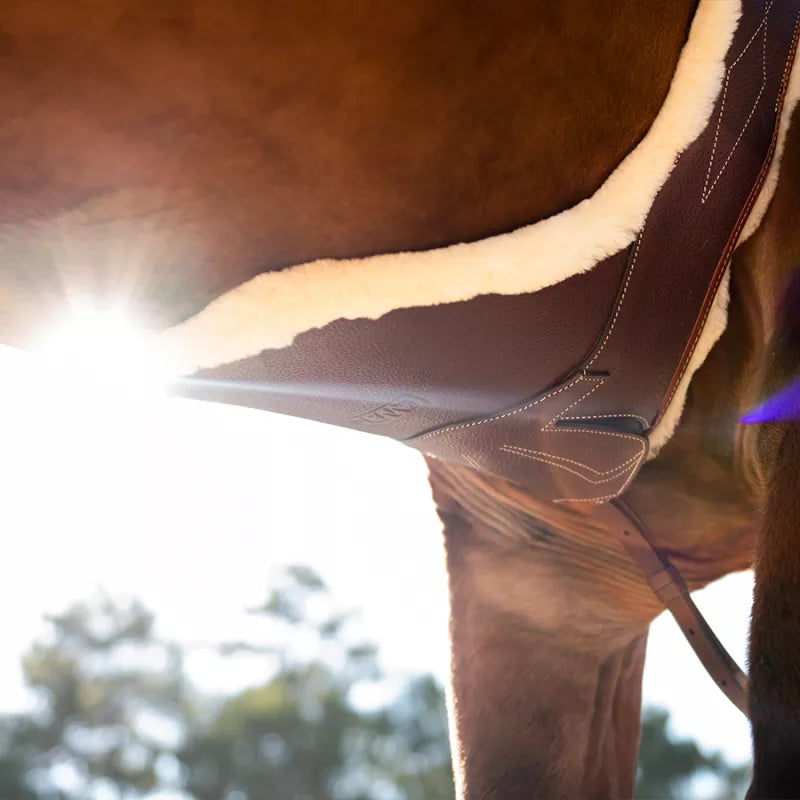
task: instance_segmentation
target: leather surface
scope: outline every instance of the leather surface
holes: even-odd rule
[[[594,509],[594,517],[603,523],[609,532],[616,537],[637,565],[658,598],[672,614],[685,637],[712,679],[738,709],[748,716],[748,683],[747,678],[722,645],[692,600],[687,586],[678,572],[661,550],[655,546],[651,534],[644,523],[624,500],[613,500]]]
[[[252,406],[395,437],[429,454],[501,475],[548,499],[603,502],[624,492],[647,454],[647,431],[662,415],[687,364],[746,215],[759,190],[774,147],[781,101],[795,47],[799,0],[743,0],[743,16],[727,56],[724,86],[706,129],[677,160],[633,245],[590,270],[533,295],[484,296],[462,303],[395,311],[377,320],[341,320],[302,335],[289,347],[202,372],[178,390],[184,396]]]
[[[625,266],[624,254],[617,254],[586,275],[573,277],[540,293],[514,296],[485,295],[466,302],[393,311],[378,320],[341,320],[300,335],[290,348],[264,351],[258,356],[199,373],[187,389],[193,397],[240,404],[328,422],[401,439],[515,404],[535,387],[555,384],[590,352],[611,311]],[[576,303],[582,311],[578,324],[565,325],[564,308]]]

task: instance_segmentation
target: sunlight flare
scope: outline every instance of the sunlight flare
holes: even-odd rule
[[[168,362],[159,349],[157,337],[140,329],[119,311],[86,309],[75,312],[47,335],[33,354],[31,366],[40,374],[40,378],[58,385],[59,393],[68,392],[94,404],[98,401],[128,404],[163,394],[170,379]]]

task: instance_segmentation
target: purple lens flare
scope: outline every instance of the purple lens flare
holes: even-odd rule
[[[800,377],[750,411],[741,418],[741,423],[759,423],[781,421],[800,421]]]

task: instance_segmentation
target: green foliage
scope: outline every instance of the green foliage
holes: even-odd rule
[[[314,798],[334,797],[331,787],[349,756],[348,736],[363,726],[363,722],[348,704],[329,675],[313,664],[304,673],[280,674],[267,685],[249,690],[227,702],[205,730],[194,733],[180,753],[180,759],[189,770],[188,791],[201,800],[215,800],[236,791],[248,798],[293,798],[307,795]]]
[[[28,752],[23,744],[26,738],[26,722],[25,718],[7,717],[0,722],[0,779],[0,798],[14,798],[14,800],[36,800],[36,796],[29,786],[26,776],[27,768],[31,761],[32,753]]]
[[[431,678],[413,680],[395,697],[384,684],[375,646],[352,635],[353,615],[330,611],[331,602],[322,579],[305,566],[287,570],[285,581],[254,614],[264,623],[267,643],[231,642],[218,648],[224,659],[238,658],[242,653],[263,658],[266,682],[224,699],[201,695],[192,685],[184,667],[184,650],[156,635],[153,616],[138,603],[116,604],[100,596],[48,619],[48,629],[24,657],[24,673],[39,702],[38,711],[28,716],[0,718],[0,799],[9,800],[89,800],[99,796],[132,800],[170,789],[197,800],[451,800],[453,795],[442,690]],[[382,700],[377,707],[362,708],[353,699],[360,687],[377,688]],[[304,642],[303,654],[294,644]]]
[[[358,636],[355,615],[334,610],[324,582],[308,567],[294,567],[252,615],[264,631],[260,641],[228,642],[217,649],[224,664],[243,656],[263,663],[264,682],[231,696],[215,697],[198,693],[185,671],[186,649],[157,635],[153,615],[137,602],[119,603],[101,595],[47,619],[47,629],[25,655],[23,665],[26,678],[38,701],[31,714],[0,716],[0,800],[135,800],[159,796],[203,800],[454,800],[443,692],[432,676],[418,677],[393,690],[381,670],[375,645]],[[747,768],[729,766],[718,754],[705,754],[694,742],[670,736],[666,711],[650,710],[644,714],[636,797],[642,800],[689,798],[698,775],[714,775],[718,783],[717,800],[741,797],[748,781]]]
[[[295,568],[287,572],[287,583],[274,591],[262,607],[255,610],[270,626],[272,643],[281,636],[313,644],[314,658],[299,658],[289,645],[277,649],[279,668],[270,681],[225,702],[221,708],[190,735],[179,756],[189,775],[188,791],[199,800],[211,800],[232,795],[249,800],[264,798],[275,800],[378,800],[387,797],[426,800],[444,800],[454,797],[442,690],[431,678],[410,682],[400,696],[371,711],[354,706],[353,696],[360,686],[372,687],[382,678],[375,647],[371,643],[352,639],[348,630],[353,615],[329,612],[330,602],[317,602],[328,595],[326,586],[312,570]],[[276,655],[275,645],[262,650]]]
[[[712,777],[718,788],[712,800],[733,800],[743,797],[749,783],[750,775],[748,766],[730,766],[719,753],[707,754],[693,740],[674,738],[669,731],[669,715],[665,710],[656,708],[645,709],[642,720],[642,734],[639,752],[637,782],[635,796],[639,800],[681,800],[692,796],[691,783],[700,776]]]
[[[162,729],[169,721],[175,728],[181,724],[183,691],[182,656],[179,649],[153,638],[153,616],[137,602],[122,604],[101,596],[86,604],[77,604],[63,614],[48,618],[48,633],[31,648],[22,661],[27,682],[38,697],[40,710],[18,727],[14,739],[17,749],[26,754],[25,761],[44,797],[55,791],[50,777],[58,770],[71,772],[70,786],[61,790],[63,797],[84,798],[110,781],[123,795],[137,797],[158,786],[157,760],[170,752],[170,742],[161,741],[148,730],[156,719]]]

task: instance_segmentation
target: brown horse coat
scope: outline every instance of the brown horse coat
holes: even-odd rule
[[[355,0],[259,3],[167,2],[9,0],[0,13],[0,339],[27,345],[70,303],[121,299],[157,330],[179,323],[254,275],[322,258],[347,258],[428,249],[482,238],[544,220],[593,195],[650,129],[664,101],[695,12],[695,0],[669,4],[567,0],[557,3],[412,2],[381,7]],[[603,797],[630,795],[637,742],[641,671],[647,624],[660,607],[623,552],[572,510],[554,507],[499,479],[437,462],[431,464],[432,481],[445,526],[452,599],[453,717],[457,773],[464,798]],[[764,537],[758,584],[765,589],[778,580],[778,597],[760,593],[755,620],[766,633],[778,610],[786,621],[781,639],[753,637],[756,734],[756,795],[794,789],[794,775],[775,766],[797,763],[792,738],[779,736],[786,707],[793,731],[795,664],[783,656],[799,630],[793,609],[780,604],[790,591],[794,516],[780,517],[797,462],[789,429],[759,456],[755,435],[736,422],[759,396],[767,343],[778,323],[776,306],[800,255],[797,187],[800,183],[800,132],[790,129],[776,194],[759,229],[733,258],[729,325],[693,381],[680,427],[629,490],[692,587],[749,564],[759,508],[766,504],[768,527],[783,547]],[[779,787],[764,782],[763,775],[778,775]]]

